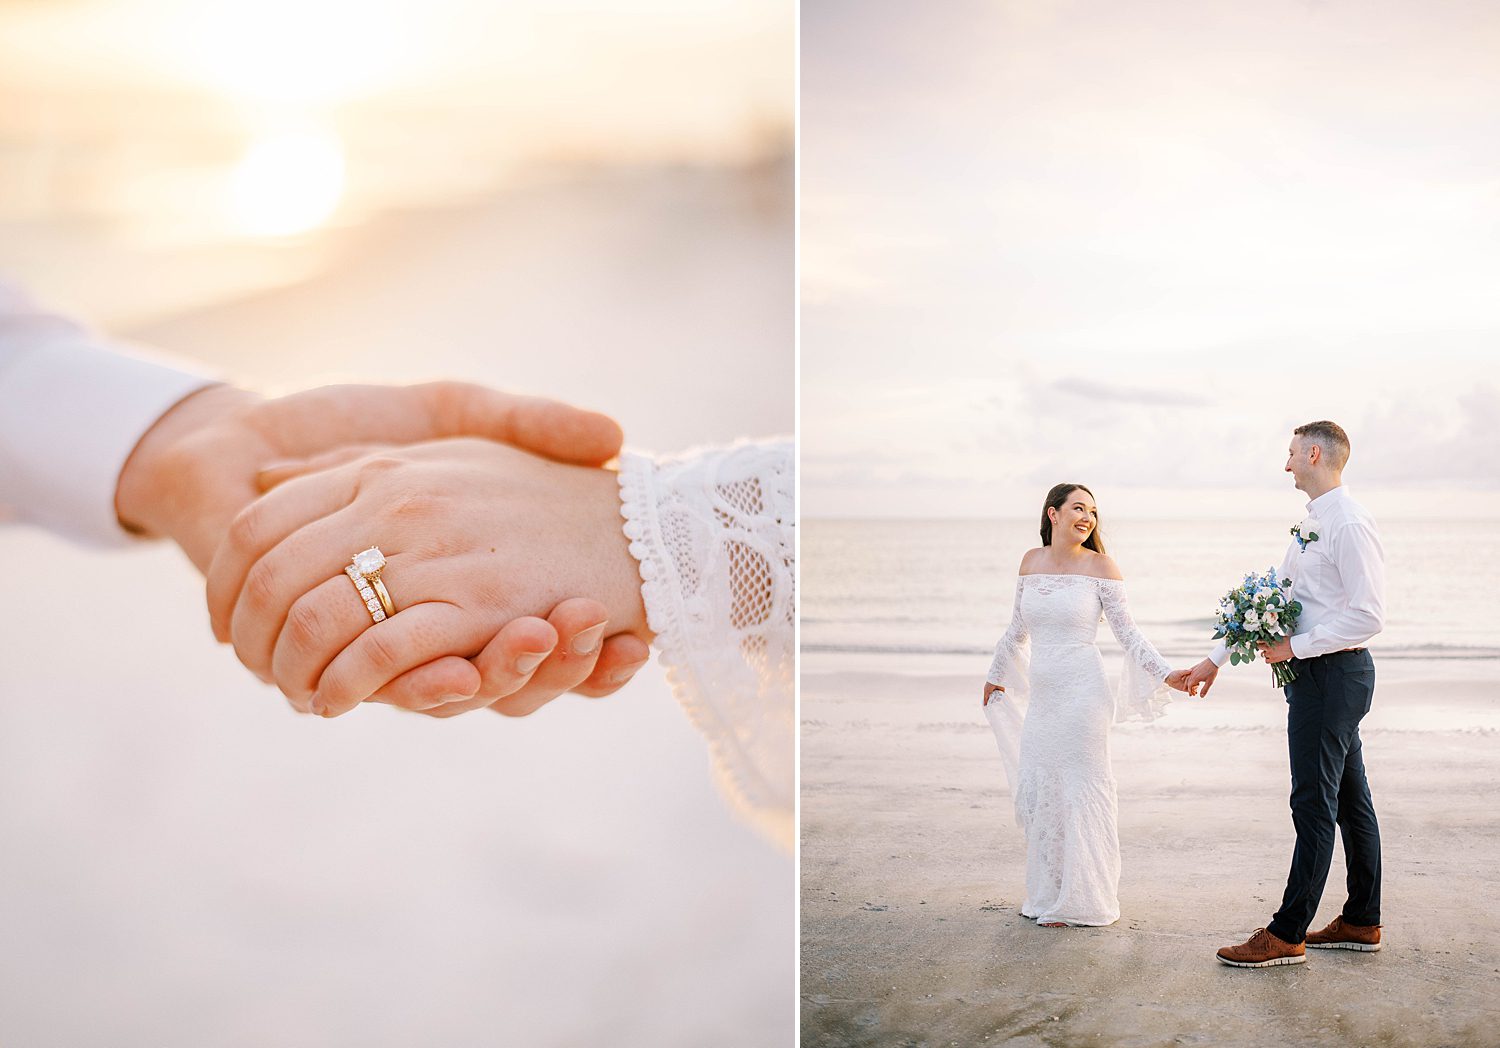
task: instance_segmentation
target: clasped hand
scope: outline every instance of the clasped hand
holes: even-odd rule
[[[1209,659],[1189,670],[1176,670],[1169,673],[1163,681],[1169,687],[1195,697],[1206,695],[1212,680],[1212,675],[1205,676],[1201,671],[1204,663],[1211,667],[1216,675],[1217,670]],[[984,687],[981,706],[987,706],[996,693],[1003,695],[1004,687],[987,682]]]
[[[619,521],[616,474],[599,469],[555,463],[488,440],[460,438],[385,450],[326,468],[316,460],[238,514],[208,570],[207,592],[212,624],[251,670],[274,681],[299,709],[335,717],[374,697],[405,706],[425,701],[425,691],[403,677],[438,660],[449,675],[450,701],[493,703],[517,691],[556,648],[560,632],[574,634],[553,668],[559,682],[578,674],[578,663],[592,660],[605,631],[647,633],[636,574]],[[377,625],[341,568],[352,554],[377,540],[387,562],[381,576],[399,612]],[[561,630],[543,617],[581,591],[598,596],[569,611]],[[501,712],[530,712],[529,704],[511,702]]]
[[[116,506],[126,527],[172,537],[206,574],[213,629],[261,679],[275,682],[298,708],[337,716],[367,698],[443,716],[486,706],[514,715],[527,714],[566,689],[599,696],[619,688],[650,656],[638,580],[620,525],[615,473],[596,468],[620,450],[620,428],[610,419],[561,404],[451,382],[409,387],[335,386],[270,401],[226,386],[196,393],[162,418],[137,447],[121,476]],[[378,544],[388,556],[385,578],[399,614],[375,625],[342,568],[354,552]]]
[[[1190,669],[1173,671],[1165,678],[1165,682],[1169,687],[1187,694],[1191,697],[1197,697],[1206,696],[1212,678],[1205,680],[1201,672],[1201,664]]]

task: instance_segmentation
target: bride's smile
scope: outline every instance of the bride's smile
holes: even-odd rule
[[[1057,514],[1054,526],[1059,534],[1071,531],[1076,537],[1076,543],[1081,544],[1087,541],[1097,525],[1097,508],[1093,503],[1083,498],[1075,498],[1065,506],[1053,511]]]

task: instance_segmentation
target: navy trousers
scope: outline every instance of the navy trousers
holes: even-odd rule
[[[1363,763],[1358,725],[1371,706],[1375,674],[1369,651],[1336,653],[1293,663],[1298,678],[1285,688],[1288,705],[1288,737],[1292,786],[1290,803],[1297,840],[1282,904],[1267,928],[1280,939],[1293,944],[1304,941],[1323,893],[1332,858],[1336,825],[1341,832],[1347,868],[1347,899],[1341,912],[1345,922],[1363,926],[1380,924],[1380,841],[1377,821]]]

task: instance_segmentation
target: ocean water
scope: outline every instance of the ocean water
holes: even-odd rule
[[[802,522],[802,651],[806,653],[893,654],[984,660],[1010,619],[1017,567],[1023,552],[1039,543],[1035,519],[1019,520],[809,520]],[[1482,675],[1500,674],[1500,637],[1492,605],[1500,585],[1500,536],[1465,523],[1402,520],[1381,524],[1388,576],[1386,629],[1369,645],[1379,658],[1470,663]],[[1233,522],[1107,521],[1103,530],[1107,548],[1123,569],[1134,619],[1149,639],[1174,664],[1203,657],[1212,645],[1212,615],[1219,598],[1247,572],[1278,565],[1287,545],[1290,522],[1277,519]],[[1100,626],[1100,648],[1107,653],[1118,650],[1106,624]]]

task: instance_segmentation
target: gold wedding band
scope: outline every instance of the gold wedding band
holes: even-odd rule
[[[374,592],[384,612],[388,616],[395,615],[395,610],[389,593],[383,582],[378,576],[367,580]]]
[[[380,576],[386,562],[379,549],[373,546],[351,557],[351,564],[344,569],[372,617],[373,622],[377,623],[396,613],[389,593]]]

